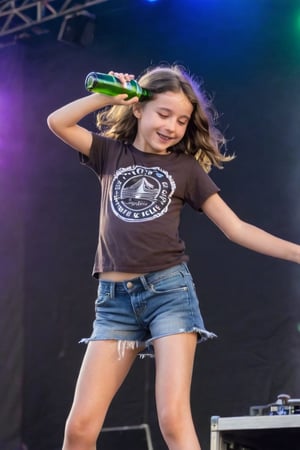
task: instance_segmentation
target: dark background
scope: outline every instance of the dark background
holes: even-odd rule
[[[300,3],[295,0],[181,0],[149,2],[141,0],[111,0],[88,9],[96,15],[96,30],[94,43],[84,47],[57,41],[57,35],[62,19],[44,25],[46,33],[0,49],[0,281],[0,450],[19,450],[22,441],[31,450],[57,450],[61,448],[64,424],[72,399],[75,382],[85,347],[76,343],[90,334],[96,288],[91,272],[97,240],[99,190],[97,180],[90,171],[80,167],[77,155],[51,133],[46,126],[47,115],[60,106],[85,94],[84,79],[88,72],[127,71],[138,74],[147,66],[164,62],[183,64],[201,79],[221,115],[219,125],[228,138],[228,150],[238,155],[223,171],[213,170],[211,176],[221,187],[223,197],[242,218],[286,239],[299,242],[300,211],[299,194],[300,180],[299,127],[300,83]],[[251,406],[273,402],[278,394],[285,392],[296,398],[300,397],[300,372],[299,349],[300,337],[299,266],[256,254],[231,244],[205,217],[186,208],[182,223],[182,235],[189,249],[191,270],[194,276],[207,328],[218,334],[219,339],[198,346],[192,391],[192,403],[195,422],[204,450],[209,448],[210,419],[211,415],[230,416],[247,415]],[[154,398],[154,360],[138,360],[115,400],[106,421],[106,427],[150,423],[154,450],[166,450],[157,426]],[[90,116],[85,123],[91,129],[95,129],[95,116]]]

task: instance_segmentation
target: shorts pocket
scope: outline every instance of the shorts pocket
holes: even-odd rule
[[[100,292],[95,302],[95,308],[105,305],[111,299],[110,292]]]
[[[173,273],[175,274],[169,276],[165,278],[158,279],[158,280],[149,284],[150,288],[152,292],[157,294],[170,293],[182,292],[183,291],[188,291],[188,286],[186,281],[184,277],[181,273]]]

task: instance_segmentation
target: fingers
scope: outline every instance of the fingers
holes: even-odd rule
[[[109,74],[119,79],[121,83],[125,86],[127,85],[125,84],[134,79],[134,74],[123,73],[112,71],[110,71]]]
[[[126,94],[121,94],[114,96],[114,101],[113,99],[114,104],[120,104],[127,105],[127,106],[138,102],[140,98],[136,97],[135,97],[128,99],[128,95]],[[134,74],[124,73],[121,72],[109,71],[108,74],[113,76],[117,78],[126,89],[126,87],[127,83],[134,79]]]
[[[127,94],[120,94],[115,96],[114,95],[113,100],[114,104],[121,104],[129,106],[130,105],[138,102],[139,100],[140,99],[136,96],[129,99]]]

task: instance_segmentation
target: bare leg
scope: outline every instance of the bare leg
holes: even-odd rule
[[[156,359],[156,400],[160,427],[164,438],[168,446],[169,450],[201,450],[200,445],[195,430],[191,413],[190,400],[190,392],[196,344],[196,334],[192,333],[188,334],[179,334],[157,339],[154,343]]]
[[[84,358],[78,379],[73,404],[66,424],[65,435],[63,450],[96,450],[96,441],[112,399],[124,380],[136,356],[138,349],[127,349],[123,358],[118,358],[117,341],[93,341],[88,344],[87,351]]]

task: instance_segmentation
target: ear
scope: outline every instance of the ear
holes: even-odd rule
[[[141,104],[137,103],[136,103],[132,105],[132,111],[134,116],[138,119],[140,119],[142,114],[142,109]]]

